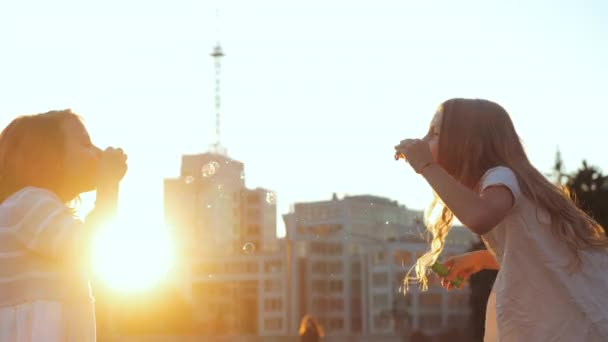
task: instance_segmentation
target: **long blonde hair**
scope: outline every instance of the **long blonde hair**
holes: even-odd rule
[[[488,169],[498,166],[508,167],[515,173],[523,195],[550,214],[553,233],[564,242],[573,254],[573,267],[577,267],[580,263],[579,251],[585,249],[607,249],[608,241],[601,225],[575,205],[565,190],[553,184],[530,163],[509,115],[503,107],[491,101],[475,99],[450,99],[442,104],[438,109],[443,115],[440,131],[438,162],[450,175],[472,190],[476,190],[481,177]],[[404,280],[406,289],[410,282],[420,283],[423,290],[428,288],[427,272],[430,266],[437,260],[443,249],[446,237],[451,227],[454,216],[450,209],[436,196],[426,213],[427,229],[432,234],[431,249],[419,258]],[[431,214],[438,205],[442,205],[441,214],[431,222]],[[409,276],[413,269],[416,273],[415,277]]]

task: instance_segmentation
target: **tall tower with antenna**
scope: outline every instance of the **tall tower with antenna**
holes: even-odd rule
[[[215,141],[211,147],[211,151],[218,154],[225,155],[227,154],[227,150],[221,146],[221,101],[220,82],[221,60],[225,55],[220,44],[219,37],[219,9],[216,9],[216,34],[217,42],[210,55],[214,59],[215,79],[215,120],[216,118],[215,127]]]

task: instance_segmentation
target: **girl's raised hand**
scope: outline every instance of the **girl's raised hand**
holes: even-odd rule
[[[396,153],[399,155],[403,155],[412,168],[418,173],[421,173],[424,168],[433,162],[433,158],[429,144],[425,140],[417,139],[406,139],[401,141],[399,145],[395,146]]]
[[[100,184],[118,184],[122,179],[126,173],[127,169],[127,156],[121,148],[108,147],[103,151],[100,152],[98,167],[98,180]]]

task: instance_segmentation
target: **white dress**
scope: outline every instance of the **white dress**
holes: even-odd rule
[[[12,306],[0,307],[0,342],[90,342],[95,341],[96,337],[94,307],[93,303],[70,304],[53,301],[34,301]]]
[[[552,233],[549,215],[522,194],[515,174],[507,167],[497,167],[487,171],[480,181],[480,192],[491,186],[504,185],[513,193],[515,200],[514,206],[502,222],[482,237],[487,248],[495,257],[500,266],[488,303],[486,321],[486,341],[514,342],[541,341],[580,341],[591,342],[608,341],[608,251],[581,251],[582,266],[575,274],[568,271],[572,256],[565,244]]]

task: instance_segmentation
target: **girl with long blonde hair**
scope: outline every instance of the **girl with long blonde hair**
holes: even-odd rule
[[[432,235],[431,250],[419,258],[414,268],[415,276],[406,276],[405,283],[417,282],[426,290],[428,268],[438,260],[454,216],[475,234],[479,234],[488,249],[453,257],[445,263],[451,272],[441,282],[448,290],[452,288],[450,281],[457,277],[467,278],[472,274],[483,269],[495,269],[499,270],[488,304],[486,320],[486,341],[608,341],[608,275],[608,240],[601,226],[576,206],[565,191],[550,182],[530,163],[509,115],[500,105],[487,100],[451,99],[440,105],[432,121],[427,135],[422,139],[407,139],[395,146],[396,156],[405,158],[414,170],[423,176],[437,194],[428,213],[436,206],[441,206],[441,212],[434,221],[428,223],[428,229]]]

